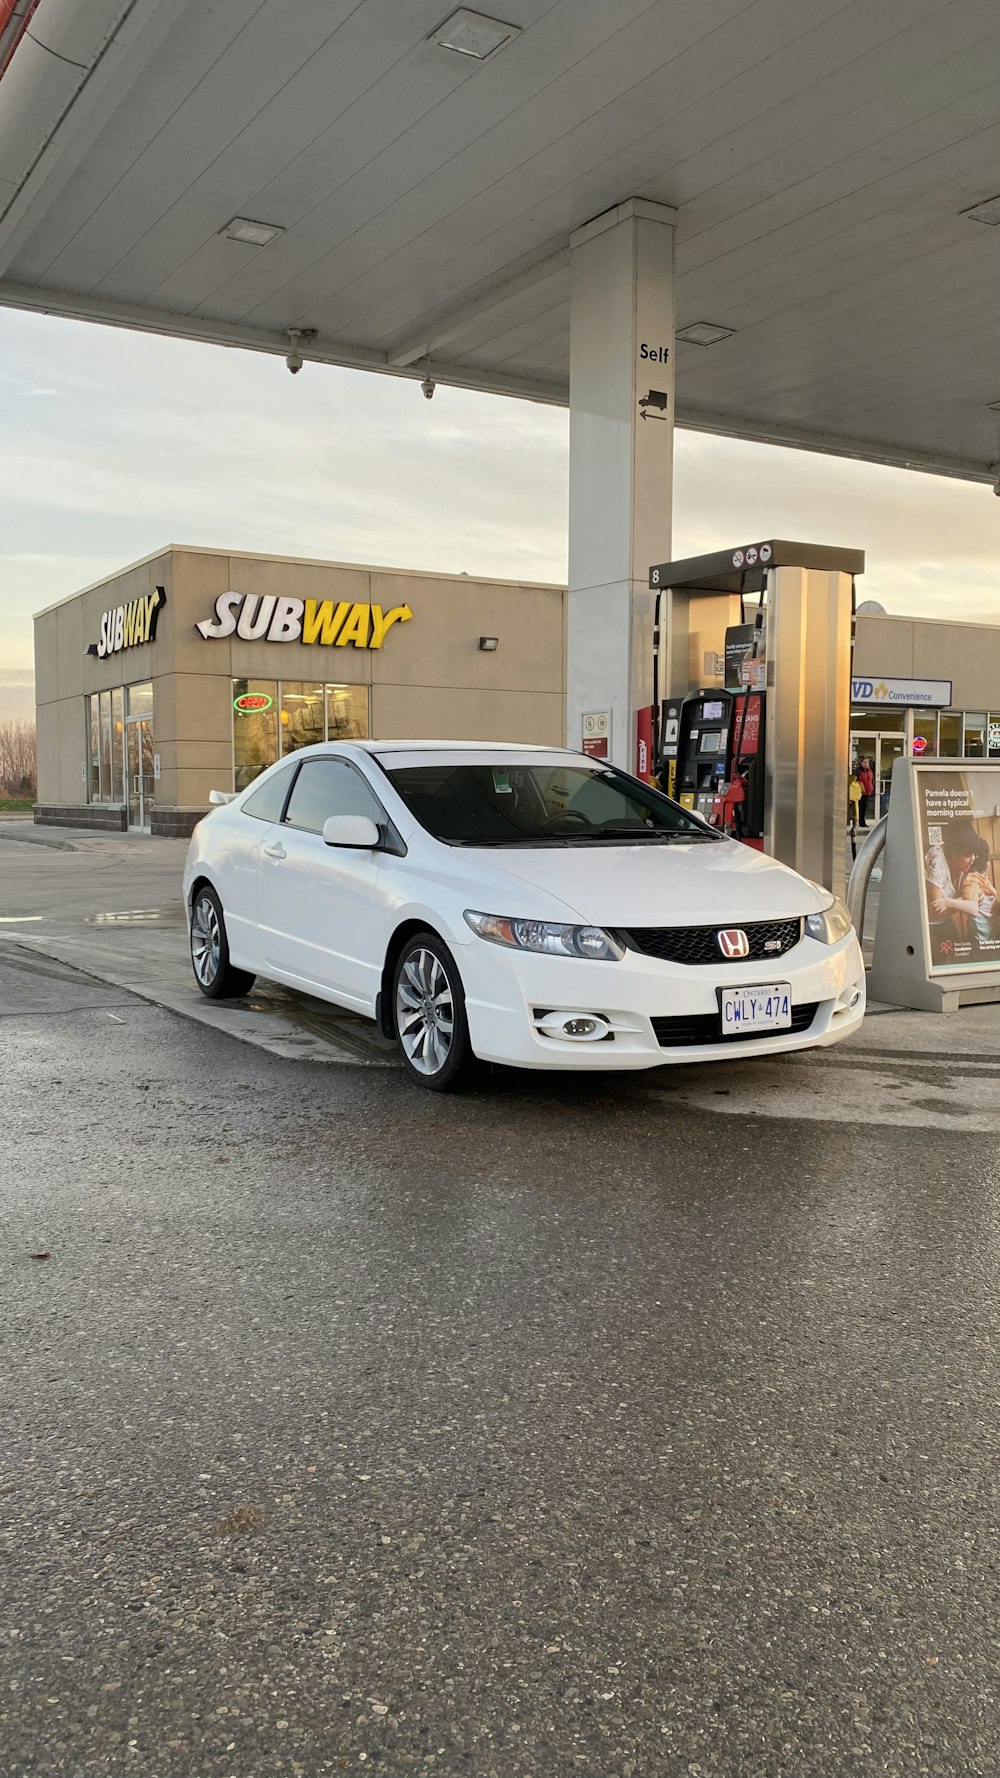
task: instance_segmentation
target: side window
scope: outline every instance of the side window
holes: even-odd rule
[[[374,792],[360,774],[349,764],[341,760],[327,758],[307,760],[301,766],[285,815],[285,824],[299,829],[320,834],[327,819],[336,815],[366,815],[384,828],[387,816]]]
[[[295,768],[293,765],[275,773],[244,799],[241,805],[242,812],[267,822],[278,822]]]

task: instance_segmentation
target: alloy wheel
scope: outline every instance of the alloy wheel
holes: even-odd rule
[[[451,1051],[454,1034],[454,1002],[452,988],[442,962],[430,951],[422,947],[411,952],[404,963],[397,982],[395,1013],[400,1042],[411,1065],[426,1077],[436,1075],[445,1066]]]
[[[200,984],[205,987],[211,987],[218,973],[221,956],[221,935],[218,914],[212,901],[206,896],[200,896],[195,904],[192,913],[191,936],[191,954],[194,971]]]

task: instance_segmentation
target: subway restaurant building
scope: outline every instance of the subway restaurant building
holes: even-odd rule
[[[562,746],[565,732],[565,592],[563,588],[172,546],[41,612],[35,620],[39,822],[184,836],[201,817],[212,789],[239,790],[278,757],[327,738],[510,739]]]

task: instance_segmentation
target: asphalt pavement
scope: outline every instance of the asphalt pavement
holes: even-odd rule
[[[0,848],[0,1099],[0,1773],[158,1778],[430,1772],[449,1778],[805,1778],[991,1774],[996,1770],[998,1190],[1000,1036],[988,1007],[942,1021],[883,1014],[860,1046],[788,1061],[600,1080],[490,1072],[462,1099],[419,1093],[397,1069],[295,1058],[187,1018],[31,947],[13,843]],[[157,883],[103,873],[52,850],[45,915],[72,937],[100,912],[154,912]]]

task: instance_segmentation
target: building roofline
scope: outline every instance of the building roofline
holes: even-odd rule
[[[965,619],[925,617],[920,615],[891,613],[858,613],[855,622],[881,622],[885,621],[954,628],[985,629],[1000,629],[1000,619]]]
[[[33,618],[39,618],[156,560],[175,555],[192,555],[340,569],[348,571],[437,581],[470,582],[479,585],[566,592],[564,584],[507,577],[493,577],[472,573],[459,573],[311,557],[170,543],[67,595],[33,614]]]

